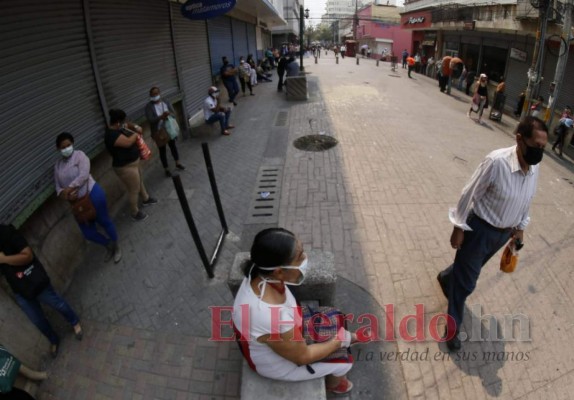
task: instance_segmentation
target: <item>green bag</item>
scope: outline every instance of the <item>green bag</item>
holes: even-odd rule
[[[165,130],[166,130],[168,134],[170,139],[172,140],[176,139],[179,135],[180,133],[180,129],[176,119],[172,116],[170,115],[165,122]]]
[[[20,368],[21,364],[19,360],[12,355],[0,344],[0,393],[7,393],[11,391],[15,380]]]

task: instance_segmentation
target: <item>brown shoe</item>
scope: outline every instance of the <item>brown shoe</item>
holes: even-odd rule
[[[221,134],[228,136],[226,135],[230,135],[232,133],[227,130],[226,130]]]
[[[225,128],[229,130],[229,129],[233,129],[236,127],[233,125],[229,125]]]

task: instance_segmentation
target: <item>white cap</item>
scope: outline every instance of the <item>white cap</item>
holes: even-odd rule
[[[481,75],[480,73],[480,78],[487,78],[487,75],[483,73]]]

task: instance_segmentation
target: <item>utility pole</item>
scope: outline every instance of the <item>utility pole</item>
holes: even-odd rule
[[[299,12],[300,32],[300,72],[304,71],[303,63],[303,59],[304,39],[303,37],[304,33],[304,11],[302,3],[300,6]]]
[[[538,95],[539,86],[542,79],[541,75],[543,66],[544,54],[544,47],[548,22],[548,13],[550,6],[550,0],[539,0],[539,14],[540,26],[537,35],[534,51],[532,65],[528,72],[528,86],[525,94],[526,98],[520,120],[523,121],[529,113],[529,109],[533,98]]]
[[[357,41],[358,20],[358,0],[355,0],[355,12],[353,22],[353,40]]]
[[[570,44],[572,37],[572,33],[571,29],[572,25],[572,20],[573,0],[566,0],[564,4],[564,9],[562,37],[564,39],[561,43],[558,62],[556,67],[554,81],[555,87],[551,99],[551,104],[549,104],[550,111],[550,115],[547,123],[549,128],[551,126],[554,115],[556,104],[564,78],[565,72],[565,68],[567,64]]]

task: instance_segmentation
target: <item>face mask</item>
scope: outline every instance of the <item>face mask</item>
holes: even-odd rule
[[[219,92],[213,92],[212,95],[214,98],[218,98],[219,96]]]
[[[69,158],[72,154],[74,150],[73,145],[71,145],[65,148],[60,150],[61,153],[64,158]]]
[[[535,165],[539,163],[542,159],[543,157],[544,149],[543,148],[535,147],[528,146],[524,140],[523,139],[523,143],[524,143],[526,147],[526,151],[523,153],[523,157],[525,161],[528,165]]]
[[[305,279],[306,274],[308,271],[308,258],[306,257],[302,263],[298,266],[291,266],[281,267],[284,269],[298,269],[301,273],[299,280],[296,282],[289,282],[285,281],[284,283],[287,285],[298,286],[302,284]]]
[[[158,95],[156,96],[150,97],[150,99],[152,102],[156,102],[160,100],[161,96],[160,98],[160,95]]]
[[[287,285],[298,286],[302,284],[305,278],[306,274],[308,270],[308,259],[307,256],[300,266],[271,267],[267,268],[263,267],[258,267],[259,269],[264,270],[271,271],[277,268],[290,269],[297,269],[301,271],[301,275],[298,281],[293,283],[284,281],[284,284]],[[267,283],[281,283],[281,281],[265,278],[261,277],[261,282],[257,285],[260,292],[260,296],[259,299],[262,299],[264,295]],[[256,266],[253,264],[249,272],[249,282],[251,285],[251,275],[252,269]]]

